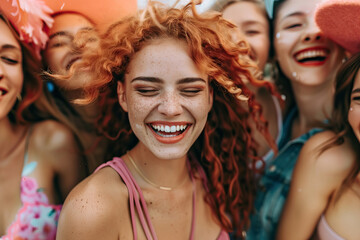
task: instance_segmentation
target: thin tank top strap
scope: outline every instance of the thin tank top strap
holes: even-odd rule
[[[146,205],[146,203],[140,188],[131,174],[123,160],[115,157],[113,160],[101,165],[97,168],[95,172],[104,167],[109,166],[113,168],[120,176],[124,182],[128,190],[129,196],[129,202],[131,217],[132,227],[134,238],[134,240],[137,240],[136,220],[136,216],[138,216],[143,229],[147,239],[152,240],[157,240],[157,237],[153,226],[152,226]]]
[[[140,220],[141,225],[145,233],[147,239],[152,240],[156,240],[158,239],[156,235],[155,230],[150,220],[150,217],[146,206],[146,202],[143,196],[141,189],[131,174],[123,160],[120,158],[115,157],[113,160],[103,164],[98,167],[95,171],[96,172],[101,169],[108,166],[113,168],[120,176],[124,182],[127,187],[129,195],[129,202],[131,218],[134,240],[137,240],[136,221],[136,216],[138,216]],[[189,175],[191,179],[193,188],[192,203],[192,217],[191,230],[189,238],[191,240],[195,239],[194,238],[196,214],[196,187],[194,183],[194,179],[192,175]],[[189,161],[186,166],[190,167]],[[136,207],[137,214],[136,215],[135,208]]]

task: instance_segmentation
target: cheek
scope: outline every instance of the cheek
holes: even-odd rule
[[[360,107],[359,105],[351,104],[351,106],[348,113],[348,120],[350,124],[353,129],[354,133],[358,136],[359,136],[360,132],[359,133],[360,127]]]
[[[45,59],[46,63],[48,66],[49,70],[50,70],[55,73],[61,73],[62,69],[61,65],[61,61],[64,55],[64,54],[61,50],[55,51],[50,50],[45,52]]]

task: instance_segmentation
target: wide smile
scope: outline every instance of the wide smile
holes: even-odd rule
[[[322,47],[312,47],[314,48],[309,48],[299,51],[294,54],[294,58],[298,64],[302,65],[303,66],[319,66],[325,64],[326,60],[327,60],[330,53],[329,49]]]
[[[188,131],[192,124],[191,123],[181,122],[152,122],[147,124],[147,125],[151,130],[156,139],[161,143],[170,144],[178,142],[183,139]]]
[[[9,91],[4,88],[1,88],[0,86],[0,97],[1,97],[7,94],[8,92]]]

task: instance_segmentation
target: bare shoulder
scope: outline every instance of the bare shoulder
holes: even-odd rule
[[[60,216],[57,239],[113,239],[117,238],[119,221],[126,215],[123,214],[127,207],[127,190],[120,177],[112,168],[106,167],[91,175],[75,187],[68,196],[65,202]]]
[[[47,120],[38,123],[33,126],[32,135],[31,137],[34,141],[36,147],[40,147],[44,148],[45,146],[49,150],[60,150],[63,148],[70,147],[76,145],[76,141],[74,136],[71,130],[64,125],[58,122],[51,120]]]
[[[333,174],[338,175],[347,175],[352,168],[355,162],[355,153],[346,137],[344,143],[337,145],[331,146],[325,150],[322,150],[324,146],[337,135],[331,131],[325,131],[315,135],[308,140],[305,144],[300,153],[299,158],[299,163],[306,163],[311,164],[319,171],[323,173]]]

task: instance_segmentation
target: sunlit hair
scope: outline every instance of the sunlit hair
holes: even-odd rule
[[[320,153],[321,153],[334,146],[340,145],[344,143],[345,138],[349,139],[353,147],[357,154],[356,162],[354,168],[345,181],[344,184],[347,185],[353,181],[360,170],[360,152],[359,148],[360,144],[359,140],[357,139],[351,126],[349,123],[347,118],[350,107],[351,101],[351,95],[353,88],[355,79],[357,74],[360,70],[360,53],[357,53],[344,63],[340,68],[336,76],[334,107],[330,123],[328,128],[336,133],[336,136],[328,142],[321,148]]]
[[[148,8],[137,15],[122,20],[112,25],[105,34],[100,37],[99,47],[97,51],[85,52],[80,68],[86,66],[93,70],[95,75],[93,83],[87,90],[90,99],[95,99],[99,97],[101,108],[100,118],[98,122],[99,129],[110,139],[117,140],[111,148],[112,153],[116,155],[122,155],[135,146],[138,141],[130,127],[127,113],[122,110],[118,102],[117,87],[117,81],[124,82],[124,78],[130,62],[134,55],[154,40],[170,38],[183,40],[188,46],[191,58],[199,69],[207,74],[214,96],[213,106],[209,114],[207,123],[202,133],[192,147],[189,153],[190,159],[197,159],[205,171],[208,179],[206,187],[208,191],[206,200],[222,227],[229,232],[236,230],[239,238],[242,231],[249,226],[249,215],[252,211],[255,188],[255,163],[259,160],[256,156],[256,143],[252,141],[249,121],[253,120],[259,129],[269,141],[273,144],[267,128],[267,122],[263,119],[261,107],[255,100],[253,94],[246,86],[246,81],[255,86],[264,86],[273,91],[272,85],[268,82],[255,79],[251,73],[256,65],[248,58],[249,50],[248,45],[242,40],[235,44],[231,37],[236,30],[235,26],[222,18],[220,13],[210,12],[199,15],[195,9],[195,5],[191,3],[180,9],[168,8],[158,3],[149,3]]]

